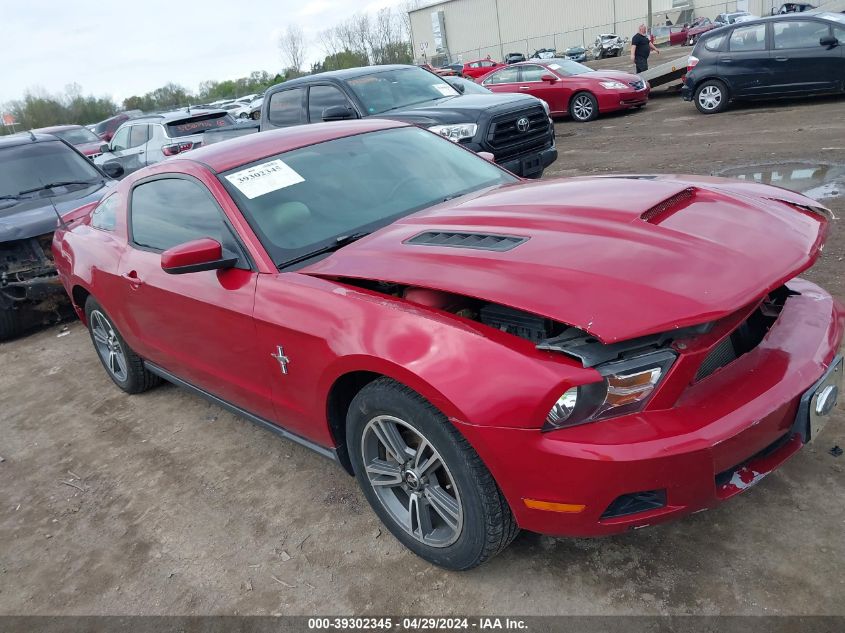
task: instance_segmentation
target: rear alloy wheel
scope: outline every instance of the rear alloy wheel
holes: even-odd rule
[[[714,114],[724,111],[728,103],[728,97],[726,88],[723,82],[716,80],[709,80],[704,82],[695,90],[694,101],[697,108],[702,114]]]
[[[591,94],[587,92],[579,92],[571,100],[569,110],[570,114],[575,121],[582,122],[586,122],[594,120],[598,115],[598,104],[596,98]]]
[[[144,367],[143,360],[129,348],[99,304],[90,296],[85,304],[86,318],[91,338],[98,355],[110,378],[123,390],[131,394],[141,393],[160,383],[162,379],[151,373]]]
[[[353,400],[347,413],[347,445],[356,477],[373,510],[396,538],[423,559],[448,569],[465,570],[477,566],[506,547],[517,534],[518,529],[509,507],[489,472],[473,449],[441,412],[412,390],[389,379],[383,378],[366,385]]]

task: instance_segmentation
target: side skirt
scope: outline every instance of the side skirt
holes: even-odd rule
[[[166,370],[148,361],[143,362],[147,370],[176,385],[204,398],[221,407],[261,427],[309,449],[333,461],[340,463],[335,449],[326,448],[286,430],[267,420],[218,397],[185,381]]]

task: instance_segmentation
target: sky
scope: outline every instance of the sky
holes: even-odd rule
[[[172,81],[196,92],[200,81],[234,79],[260,69],[276,74],[283,66],[277,40],[291,22],[302,26],[308,46],[306,65],[323,57],[316,34],[358,12],[374,12],[383,7],[399,5],[399,0],[206,0],[144,0],[130,4],[122,0],[27,0],[4,2],[0,14],[0,104],[23,96],[27,90],[61,94],[67,85],[77,82],[85,95],[111,96],[119,105],[125,97],[143,94]]]

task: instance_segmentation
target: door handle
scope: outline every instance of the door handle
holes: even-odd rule
[[[143,283],[139,277],[136,271],[133,270],[128,272],[121,275],[122,278],[127,281],[132,288],[135,289],[139,288]]]
[[[526,91],[530,89],[530,87],[528,86],[520,86],[519,89],[520,90]]]
[[[719,61],[726,63],[732,63],[732,58],[724,58]]]
[[[781,62],[785,62],[789,60],[789,58],[785,57],[778,57],[777,56],[776,61]]]

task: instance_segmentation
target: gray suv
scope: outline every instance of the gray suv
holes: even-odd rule
[[[128,174],[148,165],[155,164],[167,158],[201,146],[203,132],[234,126],[235,120],[224,110],[189,109],[172,112],[146,115],[129,120],[119,127],[110,141],[108,150],[94,160],[96,164],[102,166],[108,163],[119,163],[123,168],[124,174]]]

